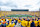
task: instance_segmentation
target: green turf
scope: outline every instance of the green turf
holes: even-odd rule
[[[6,17],[25,17],[29,16],[30,17],[35,17],[31,15],[10,15]]]

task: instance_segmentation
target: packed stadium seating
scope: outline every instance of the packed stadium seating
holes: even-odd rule
[[[27,11],[0,11],[0,27],[40,27],[40,16],[39,18],[40,13],[39,15],[40,12],[36,11],[38,12],[33,12],[29,11],[31,12]],[[10,16],[12,17],[7,17]],[[17,16],[17,14],[18,14],[18,15]]]
[[[8,15],[17,14],[24,14],[35,15],[39,17],[39,14],[40,12],[33,12],[29,11],[31,12],[27,11],[0,11],[0,15],[2,16],[6,15],[4,16]]]

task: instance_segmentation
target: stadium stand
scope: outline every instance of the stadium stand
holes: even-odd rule
[[[40,15],[38,11],[34,12],[29,11],[31,12],[27,11],[0,11],[0,27],[40,27],[40,20],[39,15]],[[11,17],[8,17],[9,16]]]

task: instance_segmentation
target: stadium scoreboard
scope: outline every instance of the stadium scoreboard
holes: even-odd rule
[[[11,9],[11,11],[30,11],[27,9]]]

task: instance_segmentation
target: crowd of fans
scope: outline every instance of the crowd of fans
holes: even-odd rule
[[[22,27],[40,27],[40,18],[36,18],[38,19],[34,18],[36,19],[30,18],[31,19],[26,18],[28,19],[22,18],[23,19],[17,18],[19,19],[15,18],[0,18],[0,27],[15,27],[16,24],[17,26],[17,22],[19,26]]]

